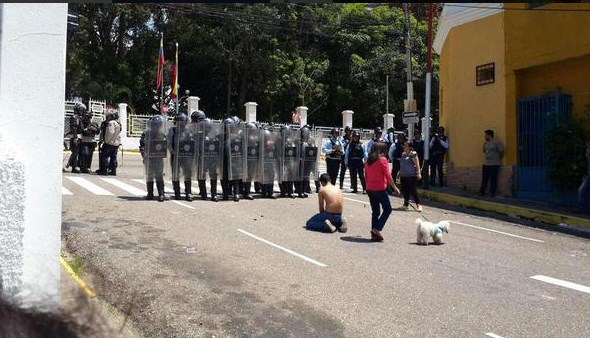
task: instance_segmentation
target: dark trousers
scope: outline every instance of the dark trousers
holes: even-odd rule
[[[417,188],[417,176],[403,177],[403,175],[400,179],[401,183],[401,189],[404,199],[404,206],[408,206],[409,202],[410,194],[414,200],[416,204],[420,204]]]
[[[340,169],[340,189],[343,189],[343,185],[345,177],[346,169],[347,171],[348,166],[345,164],[344,159],[342,159]]]
[[[490,192],[491,196],[495,196],[496,191],[497,187],[497,183],[500,166],[498,165],[482,165],[482,180],[480,190],[480,194],[485,194],[488,185],[488,181],[490,181]]]
[[[333,159],[327,158],[326,159],[327,172],[330,177],[330,180],[332,185],[336,185],[336,183],[340,166],[341,160],[337,159]]]
[[[396,183],[396,179],[398,174],[400,170],[400,161],[397,159],[392,159],[392,178]]]
[[[372,211],[372,219],[371,224],[373,229],[380,231],[382,231],[392,211],[392,209],[388,194],[385,189],[381,191],[367,191]],[[383,208],[383,212],[381,214],[381,207]]]
[[[82,142],[81,145],[79,156],[80,163],[79,163],[81,171],[82,170],[90,170],[91,168],[93,156],[94,151],[96,147],[96,142]]]
[[[432,154],[432,158],[429,160],[430,174],[430,185],[434,187],[435,183],[437,174],[438,172],[438,181],[439,187],[442,187],[444,183],[443,176],[443,170],[444,158],[445,154]]]
[[[80,142],[76,139],[71,137],[70,142],[70,146],[71,154],[68,161],[68,166],[74,169],[79,166],[78,159],[80,146]]]
[[[118,146],[109,145],[104,143],[101,148],[99,162],[99,170],[106,173],[107,169],[111,172],[115,173],[118,166],[117,158]]]
[[[357,174],[360,179],[363,190],[366,190],[366,184],[364,172],[364,165],[362,159],[349,159],[349,164],[348,166],[350,170],[351,182],[353,192],[357,192]]]

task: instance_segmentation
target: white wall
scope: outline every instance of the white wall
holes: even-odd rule
[[[66,22],[67,4],[0,4],[0,10],[0,127],[0,132],[5,143],[16,149],[24,167],[21,177],[24,181],[24,199],[16,199],[1,207],[9,210],[0,210],[0,214],[24,207],[24,228],[22,232],[22,245],[13,245],[10,250],[0,251],[0,254],[11,257],[0,257],[0,261],[7,258],[23,262],[20,272],[12,274],[21,278],[18,295],[26,304],[55,308],[59,301],[60,269],[59,264],[61,229],[61,201],[63,118],[65,87]],[[19,187],[14,185],[15,194],[21,194]],[[8,244],[0,241],[0,247]],[[4,157],[10,156],[4,151]]]

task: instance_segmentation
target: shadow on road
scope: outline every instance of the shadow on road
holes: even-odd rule
[[[130,201],[144,201],[149,202],[151,201],[147,201],[144,196],[118,196],[118,198],[123,200]],[[154,201],[156,201],[157,196],[156,198],[155,196]]]
[[[353,236],[344,236],[340,238],[340,239],[344,241],[358,243],[378,243],[374,241],[373,241],[369,238],[365,238],[357,236],[351,237]]]

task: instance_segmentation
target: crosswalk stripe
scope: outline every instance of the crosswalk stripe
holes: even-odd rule
[[[62,195],[73,195],[73,193],[69,191],[69,190],[62,186]]]
[[[102,178],[102,180],[119,188],[135,196],[142,196],[146,194],[146,192],[142,190],[123,182],[113,178]]]
[[[113,195],[112,193],[100,187],[86,179],[82,177],[75,177],[67,176],[68,179],[84,188],[88,190],[96,195],[101,195],[105,196],[109,195]]]

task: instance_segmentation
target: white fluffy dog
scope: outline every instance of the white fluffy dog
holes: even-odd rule
[[[443,232],[448,234],[450,226],[450,223],[447,221],[443,221],[436,223],[428,222],[419,218],[415,220],[418,225],[417,230],[417,243],[423,245],[428,245],[429,236],[430,238],[431,236],[435,244],[441,244],[442,240]]]

